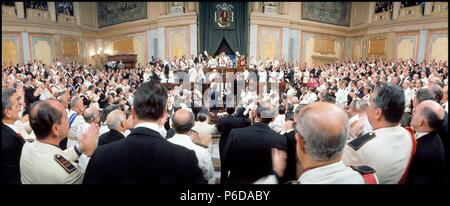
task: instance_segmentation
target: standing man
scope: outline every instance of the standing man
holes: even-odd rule
[[[104,145],[117,141],[121,140],[125,138],[124,133],[127,129],[128,129],[126,116],[124,112],[118,109],[116,109],[108,114],[106,118],[106,124],[107,126],[110,130],[99,137],[98,146]]]
[[[409,164],[412,157],[415,140],[413,136],[404,128],[400,126],[400,122],[405,106],[405,97],[403,91],[399,86],[387,84],[377,87],[371,95],[369,102],[369,106],[367,114],[370,124],[374,130],[364,135],[356,134],[358,137],[348,143],[345,148],[343,160],[346,165],[358,166],[361,165],[367,165],[375,169],[381,184],[396,184],[404,182]]]
[[[417,143],[416,152],[412,161],[410,170],[405,183],[416,184],[445,184],[444,180],[445,156],[444,147],[440,137],[436,130],[438,130],[442,124],[445,113],[441,105],[434,101],[426,100],[417,105],[417,107],[414,111],[411,124],[416,132]]]
[[[167,92],[166,88],[155,82],[151,81],[143,84],[135,93],[132,109],[132,113],[135,127],[126,139],[99,147],[92,156],[87,167],[85,176],[84,183],[122,183],[187,184],[206,183],[201,170],[198,166],[198,161],[194,151],[185,148],[168,142],[160,133],[160,125],[164,124],[167,118]]]
[[[36,141],[24,145],[20,161],[21,179],[24,184],[68,184],[81,183],[83,178],[83,172],[79,165],[75,162],[83,153],[88,156],[92,154],[96,147],[96,142],[98,134],[98,125],[93,125],[84,133],[80,137],[80,143],[63,151],[58,146],[59,142],[67,135],[69,128],[67,114],[63,105],[55,99],[43,101],[35,103],[30,110],[30,124],[36,136]]]
[[[276,110],[274,106],[268,102],[263,102],[253,113],[256,118],[255,121],[256,123],[249,127],[236,129],[231,130],[226,141],[223,153],[223,161],[222,169],[225,173],[225,176],[221,177],[226,184],[246,184],[255,182],[259,178],[271,174],[272,170],[271,153],[271,149],[274,148],[280,149],[286,151],[286,138],[272,130],[268,125],[275,118]]]
[[[19,101],[20,97],[14,88],[9,88],[7,89],[2,89],[2,136],[1,134],[2,142],[2,183],[7,184],[21,184],[20,175],[20,167],[19,165],[23,146],[25,142],[24,138],[20,135],[18,130],[14,124],[19,118],[19,112],[21,107]]]
[[[179,109],[171,116],[172,122],[172,126],[176,133],[173,137],[168,140],[170,142],[182,146],[186,148],[194,151],[198,160],[198,167],[202,170],[204,178],[208,181],[209,184],[214,184],[215,180],[214,175],[214,169],[212,161],[211,156],[207,149],[194,143],[190,136],[193,131],[192,130],[195,124],[194,116],[193,113],[185,109]]]

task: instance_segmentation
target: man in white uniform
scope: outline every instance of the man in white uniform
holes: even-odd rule
[[[406,129],[400,126],[400,122],[405,106],[405,97],[401,87],[394,85],[383,85],[375,89],[370,98],[368,112],[367,116],[370,123],[374,130],[368,134],[357,137],[345,146],[343,160],[346,165],[367,165],[375,169],[381,184],[397,184],[405,180],[405,172],[409,164],[415,139]]]
[[[59,142],[66,137],[69,130],[69,124],[66,111],[62,104],[55,100],[47,100],[36,104],[30,109],[30,123],[36,136],[36,141],[24,145],[20,161],[21,179],[23,184],[66,184],[81,183],[83,178],[84,173],[78,164],[74,162],[79,159],[82,153],[89,156],[93,153],[96,147],[96,141],[98,133],[98,126],[96,125],[91,127],[84,133],[80,136],[80,143],[63,151],[58,146]]]

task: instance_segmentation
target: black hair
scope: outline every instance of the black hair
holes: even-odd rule
[[[285,114],[286,110],[285,106],[283,105],[279,105],[278,109],[278,113],[281,114]]]
[[[50,101],[55,101],[54,99],[50,99],[52,100],[40,101],[33,103],[30,109],[30,113],[29,117],[30,125],[37,139],[41,139],[46,137],[50,134],[52,130],[52,126],[55,124],[60,124],[63,114],[50,104]]]
[[[422,114],[423,116],[426,120],[430,128],[435,129],[437,129],[441,127],[443,123],[444,119],[445,118],[439,118],[437,114],[431,109],[427,107],[426,107],[422,110]]]
[[[432,91],[426,88],[422,88],[418,90],[417,89],[415,96],[415,100],[417,101],[417,105],[422,102],[426,100],[434,100],[434,95]]]
[[[375,94],[372,100],[376,107],[381,108],[383,116],[386,121],[392,123],[399,123],[402,117],[405,107],[405,98],[404,93],[400,86],[396,85],[388,84],[382,84],[374,90]]]
[[[235,112],[235,108],[233,107],[228,107],[227,106],[226,111],[228,115],[231,115]]]
[[[156,120],[162,117],[167,104],[168,95],[167,94],[167,89],[159,83],[152,81],[148,81],[150,82],[143,83],[139,89],[134,93],[133,107],[136,112],[137,118],[141,119]]]

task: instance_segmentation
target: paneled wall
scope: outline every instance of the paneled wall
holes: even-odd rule
[[[374,14],[375,2],[352,2],[350,14],[350,26],[343,26],[308,20],[302,17],[302,2],[278,2],[276,12],[265,12],[263,2],[249,2],[250,21],[249,26],[248,59],[252,56],[264,59],[268,58],[284,58],[308,64],[315,64],[348,57],[363,58],[377,56],[385,58],[395,58],[432,59],[443,60],[448,58],[448,2],[426,2],[424,8],[402,8],[394,1],[394,13],[389,13],[385,19],[378,19],[379,14]],[[50,62],[56,59],[73,60],[95,64],[97,60],[92,57],[100,47],[113,53],[134,53],[138,55],[138,61],[144,63],[150,60],[152,56],[161,57],[202,54],[197,48],[198,44],[197,24],[198,2],[183,2],[184,10],[175,14],[171,2],[147,2],[147,18],[105,27],[98,29],[97,2],[74,2],[74,18],[65,18],[55,14],[51,7],[45,12],[24,10],[22,2],[16,2],[14,7],[2,6],[2,62],[27,62],[37,58]]]

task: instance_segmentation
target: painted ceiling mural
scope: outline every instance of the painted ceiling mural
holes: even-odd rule
[[[97,2],[98,18],[98,22],[100,28],[117,24],[130,21],[147,18],[147,2]]]
[[[350,26],[351,2],[302,2],[302,19],[316,21],[331,24],[343,26]]]

